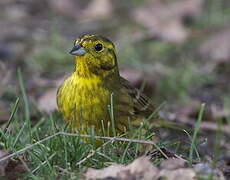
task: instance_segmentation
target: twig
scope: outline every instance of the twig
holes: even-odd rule
[[[168,157],[153,141],[145,140],[136,139],[132,139],[117,137],[111,137],[99,136],[85,135],[70,133],[62,132],[58,132],[41,140],[36,142],[36,143],[28,145],[27,147],[23,148],[18,151],[11,154],[2,158],[0,158],[0,162],[1,162],[15,156],[25,152],[26,151],[34,147],[35,146],[40,144],[48,140],[60,135],[69,136],[83,137],[88,138],[102,139],[106,140],[115,141],[134,142],[132,143],[148,144],[153,145],[164,157],[168,159]]]
[[[106,155],[100,152],[98,152],[96,153],[103,157],[109,159],[107,160],[113,161],[113,159]]]

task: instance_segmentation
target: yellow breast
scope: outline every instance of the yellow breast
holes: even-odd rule
[[[78,77],[75,72],[68,78],[67,78],[58,90],[57,99],[58,106],[63,115],[66,122],[71,127],[73,131],[75,131],[86,134],[89,127],[93,128],[97,131],[102,130],[97,128],[102,126],[102,122],[106,124],[109,119],[108,106],[110,103],[110,96],[111,92],[108,91],[102,84],[101,80],[97,76],[89,78]]]

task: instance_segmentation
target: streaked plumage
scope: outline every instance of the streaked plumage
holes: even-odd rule
[[[66,123],[70,126],[71,130],[83,134],[89,134],[88,129],[93,128],[95,135],[114,135],[112,130],[113,122],[117,135],[122,134],[131,129],[140,126],[144,119],[148,117],[153,111],[153,106],[149,99],[138,90],[132,86],[129,82],[120,76],[116,58],[115,47],[111,41],[101,36],[90,34],[85,34],[75,41],[73,50],[70,53],[75,55],[75,70],[63,83],[60,87],[57,94],[57,101],[58,107],[64,118]],[[114,118],[110,117],[112,113]]]

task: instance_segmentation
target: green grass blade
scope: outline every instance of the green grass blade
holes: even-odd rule
[[[10,117],[3,131],[4,135],[5,134],[14,117],[15,113],[17,112],[19,101],[21,99],[17,98],[15,103],[14,104],[13,109],[10,115]]]
[[[189,162],[190,166],[192,165],[193,155],[193,151],[194,153],[196,139],[200,128],[200,126],[202,119],[205,107],[205,106],[204,102],[202,105],[201,103],[201,107],[199,112],[198,119],[195,125],[195,129],[193,135],[191,144],[189,154]]]
[[[113,97],[113,93],[111,93],[110,100],[109,111],[111,122],[113,135],[115,138],[116,134],[115,124],[114,113],[114,109],[113,104],[114,106],[113,100],[114,102]]]
[[[22,75],[20,68],[18,71],[18,78],[19,82],[20,90],[22,94],[24,106],[25,114],[25,118],[26,126],[28,129],[30,140],[32,140],[31,130],[30,115],[30,111],[28,97],[27,97],[25,88]]]

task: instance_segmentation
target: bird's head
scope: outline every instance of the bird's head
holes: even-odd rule
[[[74,42],[74,46],[73,49],[69,53],[75,56],[76,56],[76,62],[78,71],[82,71],[82,74],[84,70],[89,71],[92,73],[99,74],[107,73],[108,71],[112,71],[117,70],[117,63],[114,44],[109,40],[107,38],[97,35],[90,34],[86,34],[81,36]]]

